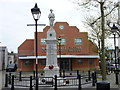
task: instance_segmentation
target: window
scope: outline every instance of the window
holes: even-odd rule
[[[46,40],[45,42],[46,38],[41,38],[41,44],[46,44]]]
[[[40,64],[42,65],[46,65],[46,60],[40,60]]]
[[[82,44],[82,39],[80,38],[75,38],[74,42],[77,46],[78,45]]]
[[[82,60],[78,60],[78,64],[83,64],[83,61]]]
[[[92,65],[93,64],[93,60],[89,60],[89,64]]]
[[[61,38],[61,45],[65,45],[66,43],[66,39],[65,38]]]
[[[31,61],[27,60],[25,63],[25,65],[31,65],[32,64]]]
[[[64,38],[60,38],[62,39],[58,42],[62,45],[65,45],[66,43],[66,39]]]
[[[61,29],[64,29],[64,27],[65,26],[61,25],[60,24],[59,29],[63,30]]]

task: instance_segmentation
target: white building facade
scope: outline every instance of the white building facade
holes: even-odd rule
[[[6,69],[8,62],[8,52],[7,47],[4,46],[0,46],[0,70],[2,70]]]

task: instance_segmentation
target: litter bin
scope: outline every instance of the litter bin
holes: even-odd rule
[[[97,85],[96,90],[110,90],[110,83],[108,82],[98,82]]]

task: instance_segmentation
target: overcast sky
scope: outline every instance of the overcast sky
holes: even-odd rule
[[[40,8],[41,12],[41,16],[38,22],[40,24],[44,24],[49,25],[48,14],[50,13],[50,9],[53,9],[53,13],[55,14],[55,22],[68,22],[70,26],[77,26],[80,30],[81,31],[87,31],[87,29],[85,29],[83,24],[82,21],[83,16],[84,18],[84,13],[80,10],[78,11],[75,6],[75,4],[73,4],[71,0],[0,0],[0,12],[1,10],[0,17],[0,46],[7,46],[9,52],[13,51],[16,52],[17,52],[17,48],[27,39],[33,39],[34,37],[35,27],[33,26],[27,26],[27,24],[34,24],[35,22],[32,16],[31,12],[31,8],[33,8],[35,4],[36,3],[37,3],[39,8]],[[39,26],[37,30],[42,32],[42,31],[44,27]]]
[[[82,18],[82,13],[79,12],[81,11],[77,11],[73,3],[69,0],[0,0],[0,12],[1,10],[0,19],[0,39],[1,45],[3,45],[7,46],[9,52],[13,51],[16,52],[17,52],[17,50],[18,46],[24,42],[24,40],[29,39],[33,39],[34,37],[35,27],[33,26],[27,26],[27,24],[33,24],[35,23],[32,16],[31,12],[31,8],[33,8],[35,4],[36,3],[37,3],[39,8],[40,8],[41,12],[41,16],[38,22],[38,23],[43,24],[49,25],[48,14],[50,13],[50,9],[53,9],[53,13],[55,14],[55,22],[59,22],[58,21],[62,22],[67,22],[72,26],[77,26],[81,31],[85,31],[84,30],[81,18]],[[38,30],[38,31],[42,31],[44,27],[40,27],[39,25]]]

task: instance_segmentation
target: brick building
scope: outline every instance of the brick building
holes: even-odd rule
[[[60,38],[62,39],[58,41],[57,51],[58,59],[58,64],[61,70],[81,70],[98,69],[99,67],[99,63],[98,58],[99,58],[98,54],[97,47],[94,43],[89,40],[88,39],[88,33],[86,32],[80,32],[78,28],[75,26],[68,26],[70,25],[66,22],[57,22],[54,24],[54,28],[56,32],[56,38]],[[33,39],[26,39],[18,48],[18,53],[19,57],[18,64],[18,70],[27,70],[27,71],[31,70],[35,70],[35,40]],[[38,32],[38,66],[38,70],[43,70],[45,66],[46,60],[46,43],[45,41],[47,37],[47,32],[50,27],[48,26],[46,26],[43,30],[43,32]]]

